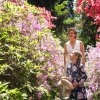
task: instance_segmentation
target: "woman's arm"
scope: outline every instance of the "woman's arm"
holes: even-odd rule
[[[67,51],[66,44],[64,44],[64,74],[66,77],[66,71],[67,67],[66,69],[66,64],[67,58],[66,60],[67,56]]]
[[[80,48],[82,55],[82,63],[85,64],[85,50],[83,42],[81,40],[80,44]]]

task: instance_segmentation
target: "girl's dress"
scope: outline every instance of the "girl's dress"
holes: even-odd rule
[[[85,89],[84,84],[85,80],[86,82],[87,76],[84,70],[84,66],[85,65],[81,64],[80,69],[80,79],[78,76],[78,71],[77,64],[73,64],[69,63],[71,64],[67,65],[67,74],[68,78],[69,76],[73,79],[72,80],[71,79],[72,83],[78,82],[79,84],[80,85],[76,88],[74,88],[74,91],[73,89],[70,96],[70,100],[87,100],[86,90]]]

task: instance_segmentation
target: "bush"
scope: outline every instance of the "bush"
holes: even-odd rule
[[[88,75],[87,86],[87,91],[88,99],[91,100],[93,99],[98,100],[100,97],[100,43],[97,43],[97,47],[93,47],[89,46],[88,50],[89,48],[89,50],[87,58],[86,66],[86,70]]]
[[[49,28],[51,28],[54,26],[51,22],[53,19],[49,12],[44,9],[29,5],[25,2],[24,4],[23,2],[23,6],[18,5],[18,4],[7,1],[8,2],[4,2],[4,5],[0,13],[0,81],[4,83],[9,81],[8,87],[9,91],[13,89],[18,89],[19,93],[25,93],[26,96],[27,94],[27,100],[30,96],[30,98],[34,98],[34,100],[45,100],[42,98],[46,98],[46,100],[51,100],[55,97],[56,93],[56,84],[63,72],[62,73],[63,59],[63,51],[60,45],[60,43],[59,39],[53,37],[53,36]],[[9,95],[9,98],[13,99],[13,95],[11,98]],[[17,92],[15,92],[16,97],[17,96]]]

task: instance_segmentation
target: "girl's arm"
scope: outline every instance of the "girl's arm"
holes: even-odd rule
[[[81,78],[79,82],[77,79],[74,79],[72,83],[74,88],[77,88],[78,86],[82,86],[86,80],[87,79],[87,75],[84,69],[85,66],[83,64],[79,67],[81,67],[80,70],[80,78]]]
[[[87,77],[87,75],[84,69],[85,66],[83,65],[81,65],[81,71],[80,69],[81,76],[81,80],[79,81],[79,85],[81,85],[86,81]]]

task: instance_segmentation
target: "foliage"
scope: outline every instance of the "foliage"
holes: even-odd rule
[[[86,69],[88,75],[87,86],[87,91],[88,99],[91,100],[98,100],[100,97],[100,42],[98,42],[96,47],[88,46],[88,52],[87,53],[88,57],[87,55]]]
[[[47,0],[49,1],[45,0],[38,1],[36,0],[27,0],[28,2],[29,3],[33,5],[41,7],[45,7],[47,10],[51,11],[53,6],[58,2],[60,1],[58,0]]]
[[[86,45],[91,45],[95,46],[96,44],[96,40],[95,36],[97,33],[97,27],[94,23],[93,25],[93,19],[89,17],[83,16],[82,17],[80,20],[82,20],[82,23],[80,25],[82,26],[78,29],[82,30],[79,32],[81,32],[80,37],[83,42],[84,42],[86,48],[88,46]]]
[[[75,22],[76,21],[71,19],[71,18],[67,18],[69,19],[63,21],[63,23],[68,25]]]
[[[10,83],[1,83],[0,81],[0,99],[5,100],[13,100],[14,99],[19,100],[27,100],[27,95],[25,93],[21,93],[19,89],[16,88],[14,89],[9,90],[8,88],[8,84]],[[12,98],[13,98],[13,99],[12,99]]]
[[[65,0],[63,3],[57,5],[57,3],[54,7],[54,9],[58,16],[63,16],[68,13],[66,9],[65,10],[66,2]]]
[[[33,6],[33,7],[25,2],[21,4],[19,3],[7,1],[8,2],[4,2],[4,5],[0,13],[0,64],[0,81],[4,83],[5,85],[5,82],[9,82],[8,87],[9,91],[8,91],[10,94],[10,90],[14,89],[16,95],[17,97],[17,92],[20,94],[24,93],[27,97],[27,99],[30,98],[36,100],[43,100],[43,98],[47,98],[49,100],[55,99],[54,98],[56,94],[56,84],[62,74],[63,58],[63,54],[62,56],[63,51],[60,45],[60,43],[59,39],[53,37],[53,36],[49,28],[55,27],[54,26],[50,21],[54,19],[53,18],[50,14],[50,12],[49,12],[44,9]],[[14,99],[12,95],[11,99]]]
[[[68,28],[73,27],[75,22],[74,20],[75,19],[70,16],[71,14],[69,10],[70,9],[68,5],[69,5],[69,2],[67,1],[62,1],[64,2],[57,3],[54,5],[53,10],[53,15],[57,17],[57,21],[56,19],[54,22],[56,26],[56,28],[54,28],[54,31],[56,32],[54,32],[57,37],[59,37],[62,42],[61,43],[62,46],[64,46],[64,44],[66,41],[66,30],[67,32]]]

